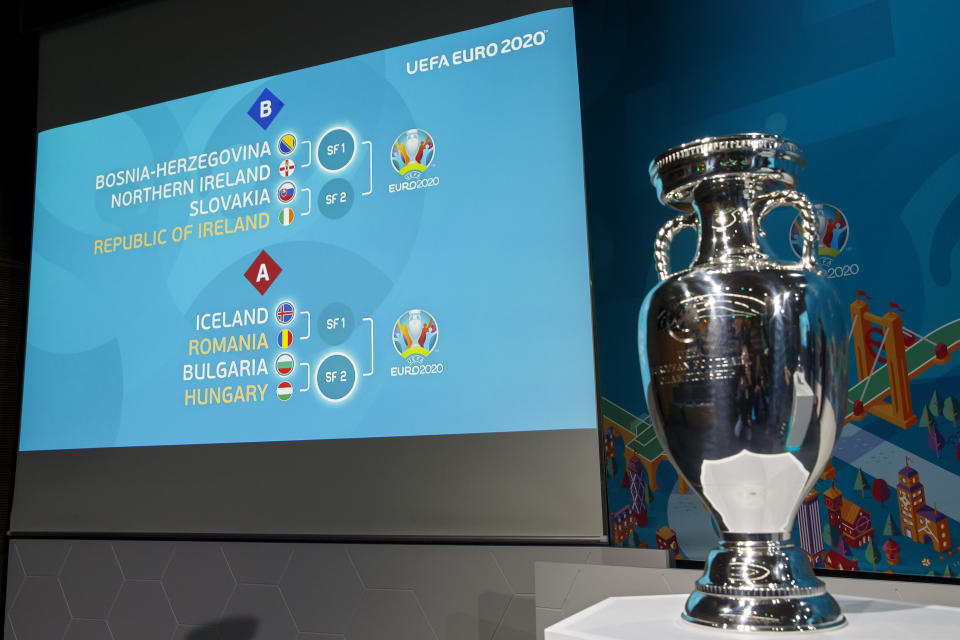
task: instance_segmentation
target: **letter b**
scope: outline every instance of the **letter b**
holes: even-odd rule
[[[272,104],[270,100],[264,100],[260,102],[260,117],[265,118],[270,116],[272,112]]]

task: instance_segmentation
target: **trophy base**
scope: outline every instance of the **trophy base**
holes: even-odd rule
[[[760,534],[726,534],[719,548],[710,553],[704,575],[696,582],[696,590],[689,596],[682,617],[687,622],[710,627],[738,631],[809,631],[833,629],[845,625],[846,621],[836,601],[826,590],[824,583],[816,577],[807,556],[784,536]]]

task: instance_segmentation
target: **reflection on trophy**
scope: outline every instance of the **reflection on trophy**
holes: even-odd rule
[[[775,136],[749,134],[700,139],[672,149],[651,162],[650,175],[661,202],[684,213],[662,227],[655,245],[656,263],[661,282],[647,295],[639,316],[640,354],[644,391],[654,427],[673,465],[712,512],[722,536],[685,607],[684,620],[725,629],[778,631],[823,629],[844,625],[845,619],[803,552],[788,539],[797,510],[831,457],[842,423],[838,413],[846,404],[846,317],[832,288],[816,271],[817,219],[811,203],[795,189],[803,161],[799,146]],[[789,265],[777,264],[761,251],[757,239],[764,216],[783,205],[799,210],[803,241],[800,263]],[[687,226],[699,232],[699,252],[690,268],[670,274],[668,250],[674,234]]]

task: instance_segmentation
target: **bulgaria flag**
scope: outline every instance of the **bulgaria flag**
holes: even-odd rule
[[[289,330],[281,330],[278,335],[278,345],[282,348],[287,348],[292,345],[293,337],[292,332]]]
[[[281,225],[286,226],[290,225],[293,221],[295,215],[292,208],[287,207],[282,209],[279,218]]]
[[[293,393],[293,389],[291,383],[287,382],[283,382],[277,385],[277,397],[282,401],[288,400],[292,397]]]
[[[276,359],[276,371],[282,376],[286,376],[290,374],[294,367],[294,359],[289,353],[283,353]]]

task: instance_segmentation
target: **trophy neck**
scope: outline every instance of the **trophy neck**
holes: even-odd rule
[[[751,264],[767,261],[757,242],[757,223],[749,205],[758,193],[748,175],[724,176],[706,180],[700,183],[693,192],[693,208],[699,218],[700,232],[698,253],[694,266],[739,263]]]

